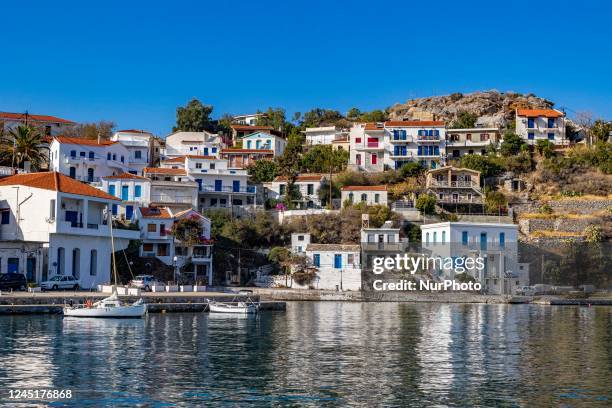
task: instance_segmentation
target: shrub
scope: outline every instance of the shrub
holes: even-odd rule
[[[470,154],[461,157],[460,162],[461,167],[467,168],[481,172],[482,177],[489,177],[494,176],[498,174],[503,170],[501,166],[497,163],[493,157]]]
[[[518,154],[522,147],[526,145],[523,139],[512,131],[507,131],[504,136],[504,138],[500,146],[500,152],[502,156],[509,156]]]
[[[422,214],[427,215],[431,215],[435,213],[436,204],[436,200],[435,196],[428,194],[421,194],[417,199],[415,206]]]
[[[553,209],[547,204],[543,204],[538,210],[540,214],[551,214],[553,213]]]
[[[504,194],[498,191],[490,191],[486,193],[485,200],[485,207],[487,212],[494,213],[499,211],[507,206],[507,200]]]
[[[413,177],[419,176],[421,174],[425,171],[425,169],[420,163],[416,162],[409,162],[400,168],[399,173],[402,178]]]
[[[538,153],[539,154],[543,157],[548,158],[552,157],[554,154],[554,144],[552,143],[548,140],[537,140],[535,148]]]

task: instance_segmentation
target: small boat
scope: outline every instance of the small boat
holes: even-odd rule
[[[229,302],[219,302],[213,301],[208,303],[209,307],[209,312],[214,313],[220,313],[243,314],[254,314],[258,312],[259,308],[259,303],[254,302],[247,298],[247,301]]]
[[[127,305],[121,303],[115,290],[111,295],[106,298],[94,303],[89,300],[84,305],[68,306],[64,306],[64,316],[77,317],[104,318],[142,318],[146,313],[146,306],[142,299]]]

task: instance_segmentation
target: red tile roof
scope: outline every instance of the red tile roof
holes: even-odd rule
[[[105,140],[98,143],[98,141],[94,139],[88,139],[71,137],[61,136],[56,136],[54,139],[60,143],[69,144],[74,144],[90,146],[107,146],[115,144],[120,142],[118,142]]]
[[[297,176],[296,181],[300,182],[303,181],[320,181],[326,175],[320,174],[301,174]],[[276,182],[283,181],[287,181],[287,178],[283,176],[278,176],[273,180]]]
[[[423,127],[440,126],[444,126],[446,122],[440,121],[388,121],[384,123],[386,127]]]
[[[343,191],[387,191],[387,185],[378,185],[374,186],[344,186],[340,189]]]
[[[181,157],[177,157],[169,159],[163,160],[162,163],[184,163],[186,158],[186,156],[179,156]]]
[[[375,123],[366,123],[365,126],[365,130],[372,131],[383,131],[384,129],[384,128],[383,124]]]
[[[52,116],[46,115],[27,114],[27,119],[32,121],[41,122],[61,123],[68,124],[75,124],[75,122],[68,120]],[[0,119],[25,121],[26,117],[26,113],[18,113],[0,112]]]
[[[221,153],[235,154],[234,153],[238,154],[239,153],[251,153],[270,154],[274,154],[273,150],[261,149],[247,149],[229,148],[225,148],[224,150],[223,148]]]
[[[517,116],[534,117],[549,117],[551,118],[562,117],[565,115],[561,112],[553,109],[517,109]]]
[[[158,168],[146,167],[148,168],[144,168],[144,174],[159,174],[178,175],[186,175],[186,171],[184,169],[162,168]]]
[[[169,219],[173,218],[171,212],[165,207],[140,207],[140,211],[143,218]]]
[[[110,176],[102,177],[104,179],[133,179],[150,181],[148,178],[136,175],[129,173],[123,173],[114,176]]]
[[[19,185],[61,192],[71,194],[94,197],[110,200],[122,201],[121,200],[89,185],[76,180],[57,172],[40,172],[36,173],[30,173],[14,175],[0,180],[0,186],[4,186]]]

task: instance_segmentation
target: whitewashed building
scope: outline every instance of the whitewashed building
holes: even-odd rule
[[[91,288],[110,281],[111,250],[110,227],[108,223],[110,207],[121,200],[102,191],[56,172],[17,174],[0,180],[0,211],[1,215],[0,238],[2,245],[0,252],[0,272],[13,272],[24,273],[30,281],[38,283],[57,275],[74,276],[80,288]],[[129,241],[139,239],[139,231],[121,229],[117,226],[113,231],[116,250],[127,247]]]
[[[258,131],[242,138],[242,145],[244,149],[250,150],[252,149],[257,150],[272,151],[274,157],[282,155],[286,146],[287,142],[285,138],[269,133]]]
[[[444,122],[438,121],[388,121],[383,123],[369,123],[355,124],[350,130],[349,136],[350,146],[349,168],[360,171],[373,172],[379,172],[390,169],[399,169],[404,165],[410,162],[417,162],[427,168],[435,168],[444,164],[446,157],[445,148],[446,128]]]
[[[361,290],[361,267],[360,254],[361,250],[360,245],[346,244],[315,244],[311,243],[306,246],[306,256],[310,262],[317,271],[315,279],[312,285],[315,289],[346,291],[356,291]]]
[[[257,120],[260,118],[267,116],[267,114],[263,113],[256,113],[254,114],[253,114],[236,115],[232,117],[232,123],[234,124],[250,126],[256,126],[257,124]]]
[[[150,204],[161,207],[168,207],[175,211],[197,208],[198,202],[198,184],[191,180],[184,168],[168,168],[161,167],[157,168],[144,168],[143,175],[151,180]]]
[[[224,145],[221,136],[207,132],[185,132],[179,131],[167,136],[165,140],[165,148],[163,152],[163,159],[189,155],[194,155],[213,156],[218,157]]]
[[[156,157],[154,149],[156,140],[151,133],[141,130],[118,130],[111,138],[111,140],[119,143],[126,147],[128,153],[128,157],[127,161],[130,168],[130,173],[134,174],[141,175],[145,167],[153,166],[155,163],[155,157]]]
[[[110,195],[121,199],[121,204],[112,204],[112,214],[130,220],[134,220],[137,215],[136,209],[140,207],[147,207],[151,201],[151,180],[145,177],[139,176],[129,173],[123,173],[119,175],[103,177],[97,187],[106,192]]]
[[[300,197],[295,202],[297,209],[321,208],[321,199],[319,196],[319,191],[323,183],[327,180],[327,176],[323,174],[302,174],[298,175],[294,184],[299,191]],[[281,200],[286,195],[287,183],[286,177],[281,176],[277,176],[272,182],[268,184],[266,195],[268,199]]]
[[[57,171],[74,179],[85,182],[99,182],[101,177],[118,175],[124,173],[137,172],[130,167],[128,162],[129,153],[125,146],[115,141],[101,141],[79,138],[73,138],[61,136],[56,136],[50,144],[50,171]]]
[[[458,222],[442,222],[431,224],[425,224],[421,226],[421,237],[423,249],[431,251],[431,256],[435,256],[456,258],[460,257],[483,258],[484,267],[480,270],[474,269],[466,272],[482,284],[484,292],[494,294],[514,294],[518,287],[528,285],[529,277],[529,265],[518,262],[518,226],[514,224]],[[432,272],[438,277],[452,279],[456,276],[456,271],[452,269],[440,269]]]
[[[328,126],[326,127],[314,127],[306,128],[303,132],[305,136],[305,144],[310,146],[322,144],[323,145],[329,145],[336,140],[344,139],[349,133],[335,126]]]
[[[500,128],[464,128],[462,129],[447,129],[446,134],[446,154],[448,159],[453,158],[457,159],[467,154],[471,154],[486,155],[490,145],[496,146],[501,142]]]
[[[19,126],[27,124],[36,128],[43,134],[47,136],[55,136],[76,125],[75,122],[65,119],[48,115],[30,114],[26,112],[22,113],[0,112],[0,133],[6,132]]]
[[[388,196],[387,185],[378,185],[376,186],[343,186],[341,189],[341,201],[343,205],[348,204],[352,205],[362,202],[366,203],[368,205],[388,205]]]
[[[547,140],[557,145],[567,145],[568,141],[566,134],[566,122],[565,113],[554,109],[517,109],[516,114],[516,133],[529,144],[533,145],[539,140]]]

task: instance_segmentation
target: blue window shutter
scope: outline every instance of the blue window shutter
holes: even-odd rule
[[[464,245],[468,245],[468,233],[467,231],[463,231],[462,234],[462,244]]]
[[[136,184],[134,192],[134,196],[138,198],[139,197],[141,197],[141,186],[137,185]]]
[[[113,196],[115,196],[115,185],[112,184],[108,186],[108,193]]]
[[[548,139],[550,140],[554,140],[555,136],[554,138],[554,133],[548,133]]]
[[[1,212],[1,224],[9,224],[10,220],[10,211],[9,211],[6,210]]]
[[[319,267],[320,267],[320,254],[314,254],[313,256],[313,260],[314,266]]]
[[[504,232],[500,232],[499,237],[499,246],[502,248],[506,247],[505,246],[505,234]]]
[[[343,268],[342,267],[342,255],[340,254],[334,254],[334,268],[339,269]]]
[[[528,133],[528,139],[533,140],[534,138],[534,133],[530,133],[532,132]]]

